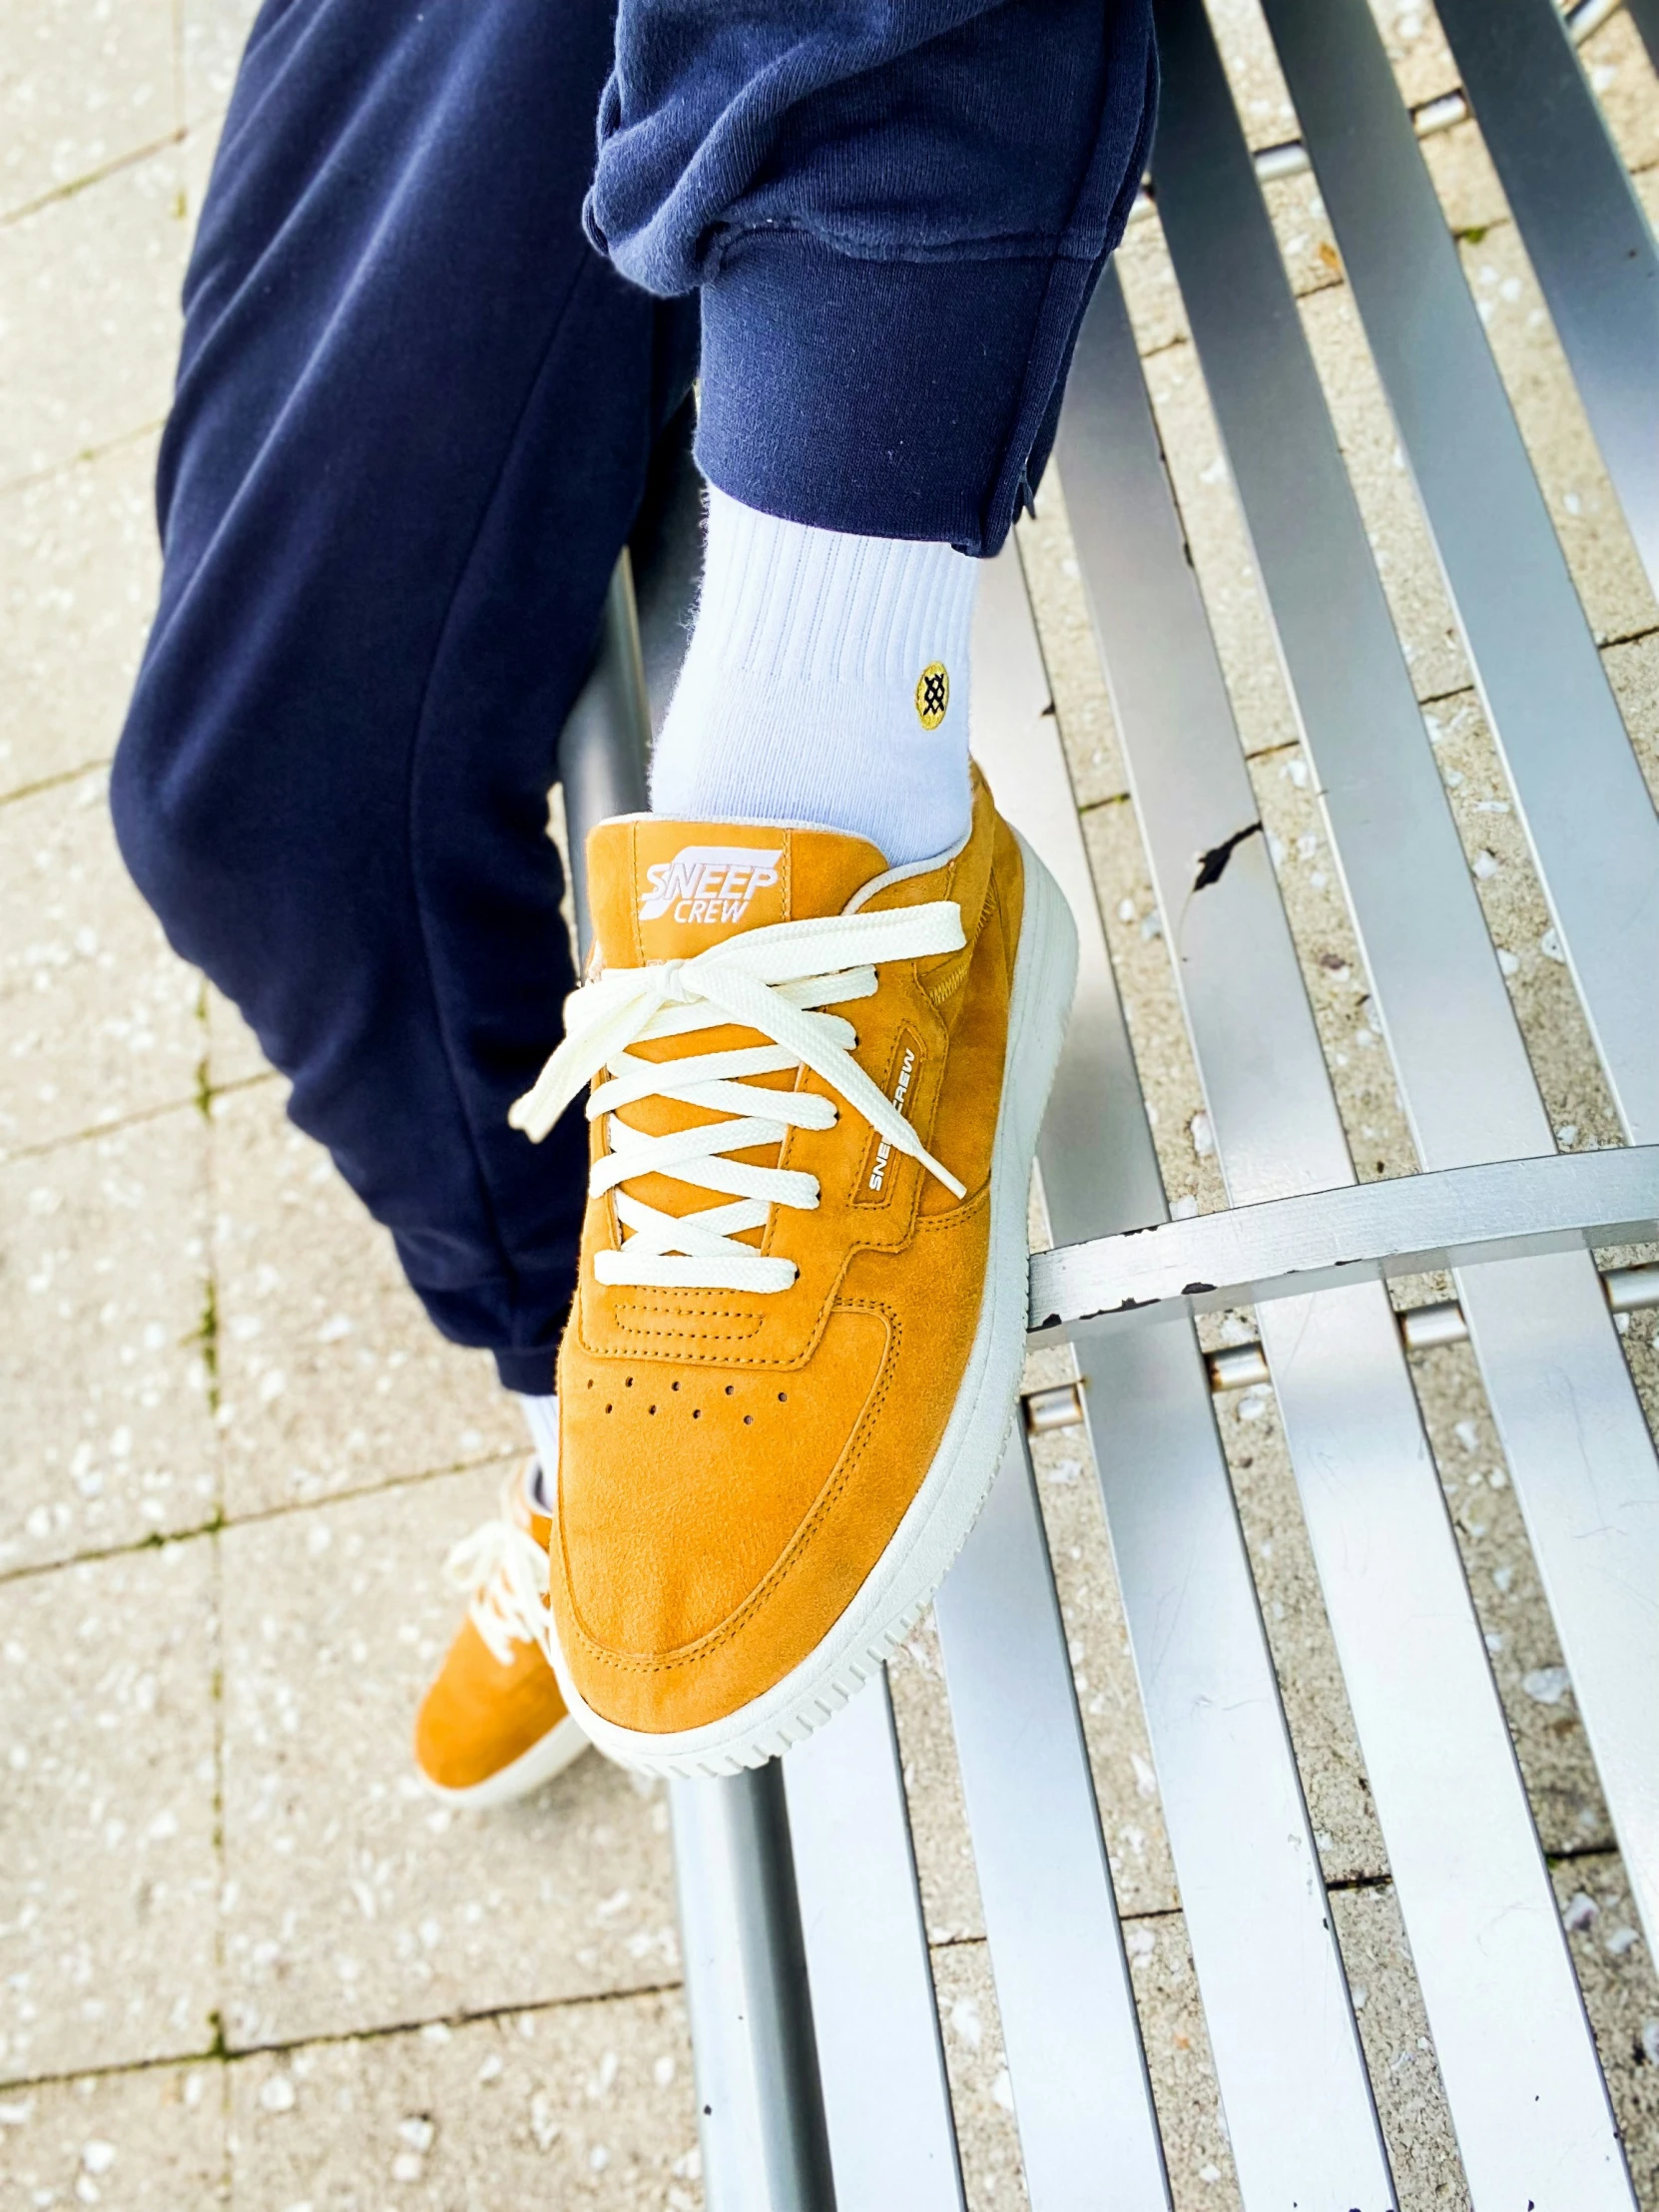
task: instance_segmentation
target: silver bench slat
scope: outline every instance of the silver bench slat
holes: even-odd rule
[[[1633,2200],[1558,1917],[1386,1296],[1378,1282],[1263,1307],[1259,1319],[1326,1602],[1475,2207],[1570,2201],[1578,2212],[1629,2212]],[[1061,425],[1058,457],[1158,898],[1231,1199],[1242,1203],[1353,1180],[1347,1145],[1263,838],[1246,837],[1219,878],[1197,890],[1195,862],[1256,821],[1256,804],[1169,487],[1122,295],[1109,272],[1086,318]]]
[[[1264,7],[1370,344],[1443,569],[1477,683],[1617,1106],[1633,1141],[1659,1136],[1659,1034],[1653,978],[1659,970],[1659,822],[1629,745],[1367,0],[1264,0]]]
[[[1213,1413],[1206,1372],[1190,1327],[1180,1324],[1105,1344],[1079,1343],[1083,1397],[1170,1843],[1243,2199],[1264,2212],[1295,2204],[1387,2207],[1394,2199],[1327,1907],[1320,1870]],[[1109,961],[1083,838],[1020,573],[1011,546],[985,573],[975,641],[975,748],[1004,812],[1053,870],[1072,907],[1081,938],[1078,995],[1039,1150],[1054,1235],[1066,1242],[1164,1218],[1163,1190]],[[1001,1992],[1005,1949],[993,1932],[992,1958]],[[966,1727],[958,1673],[952,1675],[958,1727]]]
[[[1158,169],[1159,206],[1419,1155],[1428,1170],[1546,1152],[1552,1135],[1462,853],[1314,366],[1209,27],[1196,0],[1177,0],[1161,16],[1166,67]],[[1659,1937],[1659,1461],[1588,1255],[1463,1271],[1457,1288],[1649,1937]],[[1643,1213],[1659,1205],[1651,1168],[1629,1152],[1582,1156],[1617,1163],[1646,1188]],[[1578,64],[1553,20],[1547,27],[1576,82]],[[1659,976],[1648,977],[1654,1021],[1659,1022]],[[1659,343],[1646,382],[1659,396]],[[1653,459],[1659,470],[1659,409],[1654,410]]]
[[[1166,2212],[1171,2200],[1059,1607],[1021,1424],[1017,1424],[990,1500],[934,1603],[1031,2212],[1094,2212],[1109,2175],[1114,2212]]]
[[[1580,395],[1653,589],[1659,594],[1659,259],[1644,213],[1552,0],[1436,0],[1440,20],[1573,372]]]
[[[964,2202],[890,1701],[883,1672],[825,1727],[788,1754],[783,1763],[837,2212],[885,2212],[898,2203],[917,2212],[960,2212]]]

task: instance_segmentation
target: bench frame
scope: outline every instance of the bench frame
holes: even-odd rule
[[[1080,993],[1039,1156],[1055,1250],[1033,1259],[1032,1323],[1073,1339],[1080,1381],[1030,1401],[1030,1425],[1088,1427],[1243,2202],[1391,2207],[1389,2162],[1213,1411],[1215,1388],[1272,1380],[1473,2203],[1632,2212],[1629,2174],[1402,1353],[1465,1338],[1474,1346],[1650,1945],[1659,1940],[1659,1462],[1619,1349],[1613,1315],[1659,1302],[1659,1270],[1598,1277],[1592,1248],[1650,1237],[1659,1218],[1659,830],[1416,145],[1473,108],[1501,177],[1639,552],[1659,584],[1659,255],[1550,0],[1437,0],[1465,85],[1442,115],[1405,113],[1365,0],[1263,0],[1306,140],[1250,156],[1200,0],[1158,0],[1166,89],[1152,185],[1422,1171],[1382,1185],[1356,1182],[1116,276],[1103,279],[1080,338],[1056,454],[1139,821],[1231,1206],[1170,1223],[1017,555],[989,564],[975,643],[975,748],[1006,811],[1055,871],[1081,924]],[[880,1681],[787,1760],[735,1780],[671,1786],[707,2196],[715,2212],[960,2212],[964,2199],[890,1704]],[[1029,2195],[1035,2212],[1100,2203],[1154,2212],[1171,2199],[1024,1426],[935,1608]],[[1629,1146],[1557,1158],[1379,580],[1259,184],[1313,165],[1482,700]],[[593,821],[642,806],[652,705],[694,574],[695,506],[666,555],[614,580],[601,659],[561,743],[572,856]],[[1262,1342],[1204,1358],[1191,1315],[1255,1302]],[[1383,1277],[1449,1267],[1457,1299],[1396,1316]],[[1628,1],[1659,67],[1659,0]],[[1573,10],[1579,36],[1610,8]]]

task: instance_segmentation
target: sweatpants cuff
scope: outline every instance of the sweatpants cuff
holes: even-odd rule
[[[439,1333],[454,1344],[492,1353],[502,1384],[518,1393],[540,1395],[553,1391],[557,1352],[573,1301],[577,1258],[575,1247],[536,1266],[523,1259],[513,1273],[481,1278],[470,1276],[449,1240],[439,1236],[401,1234],[393,1238],[405,1274]]]
[[[803,524],[867,535],[946,542],[971,555],[996,553],[1052,442],[1052,405],[1099,263],[1055,257],[920,262],[854,260],[794,234],[746,238],[703,291],[702,385],[696,455],[706,476],[744,504]]]
[[[495,1350],[493,1355],[501,1382],[509,1390],[523,1395],[543,1396],[552,1392],[555,1386],[557,1345],[529,1350]]]

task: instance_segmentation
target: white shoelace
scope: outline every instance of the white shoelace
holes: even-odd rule
[[[547,1600],[548,1554],[514,1516],[513,1486],[510,1482],[503,1496],[501,1516],[484,1523],[450,1547],[443,1570],[451,1583],[470,1597],[469,1616],[495,1661],[504,1668],[512,1663],[514,1645],[529,1643],[546,1653],[549,1616]]]
[[[825,1130],[839,1118],[834,1101],[815,1093],[751,1087],[744,1079],[809,1067],[895,1149],[913,1157],[959,1199],[965,1188],[924,1148],[908,1121],[852,1058],[856,1032],[842,1017],[811,1010],[867,997],[877,991],[876,964],[960,950],[965,942],[957,903],[937,901],[917,906],[775,924],[733,936],[694,958],[603,971],[566,998],[566,1036],[509,1119],[539,1142],[569,1102],[604,1068],[611,1076],[590,1093],[588,1117],[607,1116],[609,1149],[593,1164],[589,1191],[596,1197],[616,1189],[616,1214],[629,1235],[620,1250],[597,1253],[594,1272],[603,1284],[774,1293],[790,1289],[799,1271],[790,1260],[763,1256],[738,1236],[767,1226],[774,1204],[810,1211],[819,1206],[819,1181],[805,1172],[744,1164],[726,1155],[783,1142],[790,1127]],[[760,1033],[769,1043],[660,1061],[635,1056],[631,1045],[734,1024]],[[649,1206],[617,1186],[653,1172],[729,1197],[730,1202],[676,1217]],[[653,1096],[732,1117],[663,1136],[646,1135],[622,1120],[620,1108]]]

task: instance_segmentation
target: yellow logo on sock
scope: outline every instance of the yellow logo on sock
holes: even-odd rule
[[[914,697],[915,709],[923,728],[929,731],[936,729],[944,720],[949,700],[949,677],[943,665],[936,662],[926,666],[917,682]]]

